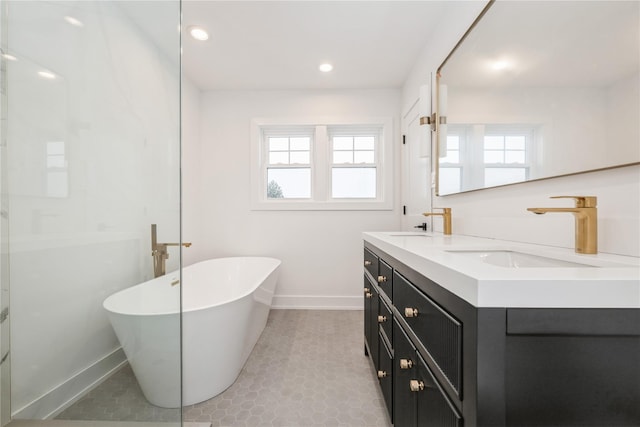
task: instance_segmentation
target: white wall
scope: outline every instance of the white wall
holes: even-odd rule
[[[201,158],[202,152],[200,130],[201,92],[190,80],[183,79],[182,86],[182,164],[181,168],[182,190],[182,241],[194,243],[190,248],[182,248],[182,265],[189,265],[199,260],[206,258],[207,247],[202,244],[201,233],[204,217],[201,213],[200,204],[200,198],[202,194],[201,185],[201,173],[202,165]]]
[[[199,235],[193,237],[194,245],[207,249],[198,253],[198,259],[240,255],[254,255],[273,256],[282,260],[281,274],[274,304],[279,307],[358,308],[362,307],[362,244],[361,231],[394,230],[400,227],[398,185],[396,185],[394,211],[250,211],[250,122],[252,118],[286,118],[327,116],[336,117],[388,116],[394,119],[395,163],[399,162],[399,90],[318,91],[288,91],[266,92],[238,91],[210,91],[202,94],[201,127],[201,166],[202,170],[201,195],[197,202],[202,216],[202,229]]]
[[[599,251],[640,257],[640,165],[623,168],[577,175],[441,197],[433,196],[433,207],[452,207],[454,233],[570,248],[574,248],[574,218],[568,214],[534,215],[526,211],[527,207],[566,206],[572,202],[568,200],[548,200],[549,195],[593,195],[598,197],[599,229]],[[440,27],[433,35],[404,86],[402,105],[405,110],[412,104],[421,84],[429,84],[430,74],[436,70],[481,10],[486,2],[461,2],[456,13],[441,21]],[[614,87],[610,92],[610,99],[626,99]],[[431,220],[438,231],[442,231],[442,220]],[[635,128],[623,133],[635,136],[639,129]]]
[[[467,193],[435,198],[435,205],[452,207],[454,233],[569,248],[574,248],[574,217],[570,214],[556,214],[535,215],[525,210],[529,207],[564,207],[574,205],[572,200],[549,200],[550,195],[592,195],[598,197],[598,225],[599,251],[623,255],[640,256],[640,174],[640,166],[631,166],[625,168],[589,173]]]
[[[179,97],[178,36],[174,36],[176,57],[170,60],[123,14],[116,2],[11,2],[9,49],[19,60],[9,64],[8,167],[11,306],[11,347],[12,413],[19,418],[41,418],[49,416],[125,360],[101,303],[108,295],[151,278],[150,223],[158,222],[161,240],[179,238]],[[54,197],[47,193],[48,176],[46,142],[64,141],[69,190]],[[163,7],[175,7],[175,22],[165,23],[173,34],[179,18],[177,3],[164,2]],[[72,27],[61,18],[69,14],[84,22],[84,27]],[[56,74],[56,80],[41,79],[36,72],[44,68]],[[177,251],[170,261],[177,267]]]

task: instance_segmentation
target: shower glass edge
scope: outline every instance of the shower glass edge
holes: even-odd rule
[[[153,279],[149,224],[158,224],[158,239],[164,242],[181,242],[181,0],[115,1],[85,0],[0,0],[1,69],[0,138],[0,320],[11,296],[10,314],[0,326],[0,357],[9,354],[0,366],[0,427],[13,419],[59,419],[97,421],[154,422],[165,427],[182,426],[181,319],[181,290],[173,293],[170,350],[179,358],[165,374],[177,396],[175,408],[162,408],[149,404],[141,391],[102,303],[110,295]],[[182,252],[172,247],[166,271],[181,273]],[[155,331],[142,324],[141,348]],[[151,301],[140,301],[144,312]]]

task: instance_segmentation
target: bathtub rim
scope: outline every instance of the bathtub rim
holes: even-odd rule
[[[103,309],[110,314],[126,316],[145,317],[155,316],[176,315],[191,313],[209,309],[231,303],[246,297],[254,293],[266,279],[278,269],[283,262],[279,259],[274,257],[262,256],[233,256],[227,257],[213,258],[197,262],[182,268],[184,269],[201,264],[219,260],[259,259],[275,261],[272,268],[265,272],[261,277],[256,287],[247,292],[240,293],[232,299],[228,299],[201,307],[184,310],[182,304],[182,289],[180,286],[179,299],[179,305],[178,310],[150,312],[144,313],[119,310],[113,309],[108,307],[108,302],[114,297],[131,290],[139,286],[147,285],[155,281],[168,283],[176,278],[169,276],[178,274],[182,282],[182,270],[175,270],[157,278],[151,279],[120,290],[108,296],[102,303]]]

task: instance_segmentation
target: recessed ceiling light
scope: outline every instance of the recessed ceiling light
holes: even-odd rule
[[[490,64],[490,68],[496,71],[500,71],[505,70],[512,68],[513,64],[510,61],[503,59],[495,61],[494,61]]]
[[[319,70],[323,72],[329,72],[333,70],[333,66],[331,64],[327,63],[324,63],[319,66]]]
[[[13,61],[17,61],[17,58],[15,56],[8,54],[4,53],[6,54],[2,54],[2,58],[3,57],[8,60]]]
[[[194,39],[201,41],[205,41],[209,39],[209,35],[208,35],[207,31],[200,27],[196,26],[191,26],[187,28],[189,33]]]
[[[84,23],[79,20],[73,17],[69,16],[65,16],[64,19],[66,22],[74,26],[79,27],[84,27]]]
[[[55,74],[48,71],[39,71],[38,74],[41,77],[47,79],[52,80],[56,78],[56,76]]]

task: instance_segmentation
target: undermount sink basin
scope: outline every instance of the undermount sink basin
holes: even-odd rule
[[[507,268],[574,268],[595,267],[594,265],[572,262],[514,251],[506,250],[452,250],[446,252],[453,253],[480,261],[485,263]]]
[[[424,233],[418,232],[391,232],[387,234],[390,236],[409,237],[429,237],[431,236]]]

